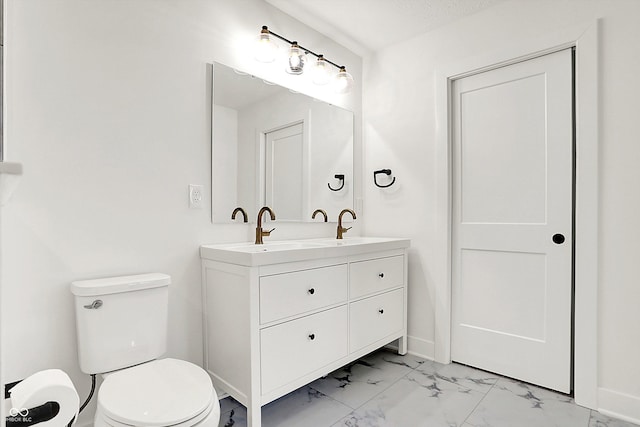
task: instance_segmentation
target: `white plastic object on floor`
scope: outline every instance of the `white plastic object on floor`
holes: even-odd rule
[[[79,408],[79,397],[73,384],[66,373],[58,369],[51,369],[38,372],[20,382],[11,389],[10,407],[7,415],[18,417],[29,417],[29,409],[43,405],[48,402],[56,402],[59,406],[59,412],[52,419],[38,423],[38,427],[58,427],[62,425],[66,425],[73,420],[77,419]]]

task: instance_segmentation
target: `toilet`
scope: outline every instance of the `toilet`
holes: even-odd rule
[[[79,363],[82,371],[88,374],[101,374],[103,381],[97,393],[97,409],[94,421],[95,427],[146,426],[217,427],[220,415],[219,399],[209,376],[201,367],[185,361],[171,358],[158,359],[166,352],[168,316],[168,287],[171,281],[170,275],[158,273],[77,281],[70,284],[75,304]]]

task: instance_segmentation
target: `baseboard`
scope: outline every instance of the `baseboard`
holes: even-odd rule
[[[412,336],[408,336],[408,353],[416,356],[430,360],[434,360],[435,356],[435,342]]]
[[[598,412],[602,413],[602,414],[640,425],[640,397],[619,392],[604,388],[598,388]]]

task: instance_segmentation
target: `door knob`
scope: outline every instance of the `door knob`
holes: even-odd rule
[[[552,238],[552,241],[557,244],[561,244],[564,243],[565,239],[565,236],[562,234],[556,233],[558,234],[554,234]]]

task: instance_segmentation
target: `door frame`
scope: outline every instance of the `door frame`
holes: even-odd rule
[[[576,151],[575,177],[574,264],[575,274],[573,357],[574,397],[577,404],[593,409],[597,408],[598,363],[597,356],[598,230],[598,34],[599,21],[588,23],[569,27],[546,36],[520,41],[516,45],[509,41],[491,51],[446,65],[437,70],[435,78],[436,94],[436,171],[437,249],[438,267],[434,272],[435,294],[435,361],[442,363],[451,363],[452,257],[451,247],[452,212],[451,99],[451,88],[453,80],[575,46],[575,129]]]

